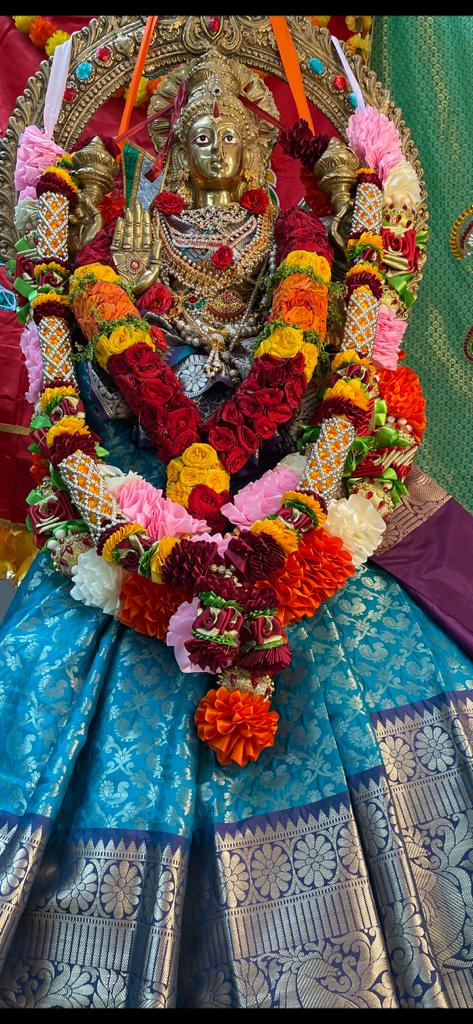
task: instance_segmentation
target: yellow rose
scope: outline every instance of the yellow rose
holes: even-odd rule
[[[182,454],[182,461],[185,466],[197,469],[203,469],[211,466],[217,463],[218,459],[217,453],[213,447],[204,443],[194,443],[186,448]]]
[[[122,325],[115,328],[108,337],[102,334],[99,338],[95,348],[95,356],[99,364],[102,368],[107,369],[108,360],[112,355],[121,353],[129,347],[139,343],[144,343],[153,349],[154,347],[151,337],[145,332],[131,326],[126,325]]]
[[[162,583],[162,571],[164,563],[167,557],[176,543],[178,543],[179,538],[171,536],[162,539],[159,543],[157,548],[150,561],[151,579],[157,583]]]
[[[87,435],[91,432],[84,424],[84,418],[72,416],[62,418],[59,422],[55,424],[47,431],[46,440],[48,447],[52,446],[56,437],[64,432],[69,434],[78,433],[82,435]]]
[[[205,469],[199,470],[200,469],[191,468],[184,466],[180,475],[180,484],[185,487],[192,488],[199,484],[206,483],[207,477],[207,472]]]
[[[71,284],[80,279],[85,275],[92,274],[99,280],[120,284],[121,282],[120,276],[110,267],[99,263],[93,263],[77,268],[71,278]]]
[[[213,489],[216,493],[220,493],[229,489],[230,475],[222,468],[215,467],[206,473],[205,482],[207,486]]]
[[[288,358],[293,357],[300,352],[303,341],[303,331],[289,326],[276,328],[269,337],[262,341],[255,352],[255,358],[268,353],[279,358]]]
[[[300,350],[304,356],[305,364],[304,372],[308,381],[311,379],[318,361],[318,348],[313,344],[304,342],[300,347]]]
[[[309,269],[315,274],[320,277],[327,283],[331,280],[331,270],[330,265],[326,258],[315,253],[303,250],[295,250],[288,254],[282,264],[283,267],[296,266],[301,269]]]
[[[169,486],[168,484],[166,495],[169,499],[187,508],[190,495],[192,488],[183,487],[180,483],[173,483]]]
[[[175,458],[168,463],[167,470],[167,481],[168,485],[175,483],[179,480],[182,468],[182,462],[180,458]],[[170,493],[167,493],[168,498]]]

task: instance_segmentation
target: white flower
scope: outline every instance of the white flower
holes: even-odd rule
[[[16,229],[19,237],[25,236],[35,230],[38,222],[39,208],[38,200],[31,198],[24,198],[17,203],[14,216]]]
[[[420,186],[416,171],[412,165],[406,160],[402,160],[390,171],[384,185],[384,197],[385,201],[391,201],[397,206],[401,206],[405,204],[414,209],[419,205],[421,198]]]
[[[96,553],[95,549],[89,549],[79,555],[78,562],[72,569],[74,584],[71,590],[71,596],[76,600],[93,607],[98,607],[107,614],[116,615],[119,609],[119,598],[123,574],[120,568],[107,562]]]
[[[353,562],[356,568],[365,562],[373,553],[379,545],[383,533],[385,529],[385,522],[369,500],[358,494],[353,494],[347,499],[332,500],[329,505],[327,519],[324,525],[328,532],[340,538],[352,557]]]
[[[291,452],[282,459],[278,464],[276,468],[285,467],[290,469],[299,474],[300,479],[302,478],[307,464],[307,457],[297,452]]]

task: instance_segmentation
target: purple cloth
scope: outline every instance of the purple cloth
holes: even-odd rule
[[[408,592],[473,659],[473,516],[452,498],[448,501],[427,520],[390,549],[372,560],[377,565],[386,570],[398,580]]]

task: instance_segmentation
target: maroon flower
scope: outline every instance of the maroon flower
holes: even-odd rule
[[[205,670],[215,673],[228,667],[233,663],[235,655],[235,648],[224,645],[193,638],[186,642],[185,646],[190,656],[190,661]]]
[[[50,461],[56,468],[61,461],[78,450],[83,452],[96,460],[95,446],[98,442],[98,438],[94,434],[84,435],[77,432],[70,434],[64,433],[57,435],[51,448],[50,455]]]
[[[315,136],[309,127],[308,122],[301,118],[290,128],[284,128],[280,135],[280,142],[285,153],[298,160],[313,173],[314,165],[326,149],[329,142],[329,137],[325,135],[319,135]]]
[[[192,541],[183,538],[179,543],[175,545],[166,559],[162,571],[163,580],[168,586],[182,588],[193,593],[198,578],[206,574],[210,565],[219,560],[217,554],[217,544],[204,541]]]
[[[138,299],[136,304],[140,311],[147,310],[157,315],[161,315],[167,313],[173,304],[174,301],[172,292],[163,284],[159,282],[154,284],[143,293]]]
[[[257,534],[243,530],[238,536],[231,539],[224,556],[225,563],[243,580],[259,580],[265,578],[283,567],[285,562],[285,555],[279,543],[271,535]]]
[[[269,199],[266,191],[260,187],[256,189],[249,189],[244,192],[240,199],[240,205],[245,209],[256,215],[261,215],[267,211],[269,203]]]
[[[141,390],[141,400],[140,404],[143,409],[145,405],[156,410],[161,410],[164,405],[170,401],[174,394],[173,387],[161,379],[147,379],[142,383]]]
[[[162,192],[154,198],[153,205],[157,208],[159,212],[168,215],[179,215],[183,210],[185,206],[185,202],[183,198],[176,193],[172,192]]]
[[[211,262],[214,268],[218,270],[225,270],[232,264],[234,256],[233,249],[227,245],[220,245],[213,253],[211,257]]]

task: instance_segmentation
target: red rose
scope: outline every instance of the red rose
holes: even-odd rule
[[[226,518],[222,515],[220,510],[222,506],[232,499],[228,491],[217,493],[211,488],[204,484],[199,484],[194,487],[189,498],[188,509],[189,513],[196,518],[201,519],[205,519],[213,532],[223,532],[226,528],[228,524]]]
[[[173,439],[177,437],[185,431],[186,433],[190,430],[195,431],[196,435],[194,440],[197,440],[197,433],[198,413],[195,407],[190,405],[188,406],[184,405],[170,411],[166,418],[166,428],[169,435]]]
[[[234,432],[228,428],[219,426],[215,426],[210,429],[208,436],[210,446],[211,445],[218,451],[230,451],[235,443],[235,439]]]
[[[169,402],[173,395],[173,389],[166,383],[162,380],[147,380],[142,384],[141,391],[141,405],[144,404],[156,410],[161,410],[164,405]]]
[[[260,215],[266,212],[269,204],[269,201],[267,193],[264,189],[259,188],[257,189],[249,189],[244,192],[240,199],[240,205],[245,209],[256,215]]]
[[[261,411],[258,401],[254,394],[245,393],[240,397],[239,395],[239,407],[242,414],[247,417],[252,419],[254,417]]]
[[[244,466],[250,457],[248,452],[242,450],[233,439],[232,450],[224,453],[220,453],[220,457],[223,464],[229,474],[234,474]]]
[[[391,251],[399,254],[407,260],[408,264],[408,270],[412,271],[417,269],[419,250],[416,244],[416,231],[414,227],[407,230],[401,235],[397,235],[389,229],[382,227],[382,235],[383,247],[385,251]]]
[[[240,425],[242,422],[242,416],[234,401],[228,400],[221,409],[221,418],[224,423],[228,423],[234,425]]]
[[[132,373],[139,380],[146,380],[153,379],[159,374],[160,376],[163,365],[161,357],[149,346],[143,343],[139,343],[130,347],[120,354],[111,356],[108,362],[108,369],[111,375]]]
[[[183,198],[176,193],[170,192],[162,192],[154,198],[153,205],[157,208],[159,212],[168,215],[179,215],[183,210],[185,206],[185,202]]]
[[[266,440],[272,437],[276,429],[276,425],[271,415],[262,413],[255,417],[254,424],[254,431],[261,440]]]
[[[211,257],[211,262],[214,268],[218,270],[225,270],[232,264],[234,255],[231,247],[227,245],[220,245],[214,252]]]
[[[157,315],[161,315],[167,313],[173,304],[174,299],[171,291],[163,284],[159,282],[154,284],[143,293],[137,300],[137,306],[140,311],[147,310]]]
[[[150,334],[152,338],[154,344],[156,348],[159,352],[164,353],[167,348],[167,344],[162,330],[156,326],[152,325],[150,328]]]
[[[253,452],[257,446],[258,442],[253,430],[246,426],[239,426],[237,430],[237,435],[238,445],[244,450],[249,453]]]

